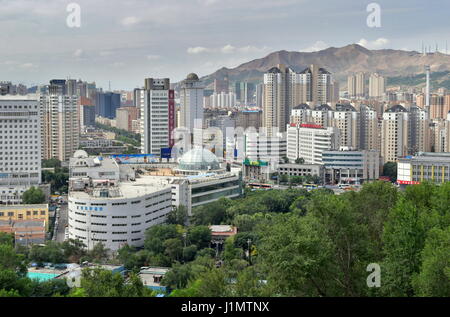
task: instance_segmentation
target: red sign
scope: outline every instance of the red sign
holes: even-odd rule
[[[418,181],[407,181],[397,180],[398,185],[399,184],[410,185],[417,185],[421,183]]]
[[[312,128],[319,129],[323,129],[323,126],[314,124],[302,124],[299,126],[306,128]]]

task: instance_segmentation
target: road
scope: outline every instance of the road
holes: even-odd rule
[[[56,229],[56,241],[59,242],[63,242],[65,237],[65,227],[67,223],[68,225],[68,206],[69,205],[65,204],[64,205],[60,205],[60,209],[57,215],[59,215],[58,224],[57,228]]]

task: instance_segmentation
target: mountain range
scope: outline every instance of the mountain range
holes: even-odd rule
[[[402,78],[414,78],[423,74],[425,65],[431,65],[431,72],[438,72],[439,78],[431,76],[435,84],[443,83],[450,85],[450,56],[439,52],[423,54],[419,52],[389,49],[371,50],[357,44],[353,44],[338,48],[332,47],[320,51],[312,52],[302,52],[281,50],[272,53],[262,58],[256,59],[240,65],[235,68],[222,68],[211,74],[200,79],[208,86],[216,79],[222,79],[228,75],[229,82],[244,81],[256,83],[262,82],[264,72],[279,64],[284,64],[299,72],[312,64],[316,64],[330,71],[343,87],[347,86],[346,79],[349,74],[357,72],[364,72],[368,73],[377,72],[386,77],[394,77],[398,79],[393,82],[401,85],[409,80],[402,81]],[[423,83],[418,83],[418,88]]]

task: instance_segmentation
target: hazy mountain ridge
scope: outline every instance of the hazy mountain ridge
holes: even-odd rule
[[[263,73],[272,67],[281,63],[289,66],[296,71],[301,71],[311,64],[317,64],[331,72],[340,83],[346,86],[346,79],[349,74],[360,71],[367,72],[377,72],[387,77],[401,77],[414,76],[423,73],[425,65],[430,65],[432,72],[437,72],[450,71],[450,56],[442,53],[431,53],[424,55],[416,51],[408,51],[388,49],[376,50],[369,50],[357,44],[353,44],[338,48],[332,47],[316,52],[291,52],[283,50],[271,53],[265,57],[253,60],[240,65],[238,67],[230,69],[224,67],[209,75],[202,78],[205,84],[210,84],[215,79],[223,79],[224,76],[228,76],[230,82],[240,81],[261,82]]]

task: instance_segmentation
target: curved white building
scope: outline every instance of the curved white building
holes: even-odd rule
[[[172,198],[171,189],[166,180],[144,177],[136,178],[133,170],[125,165],[120,167],[113,159],[105,158],[101,159],[79,156],[71,159],[69,200],[68,204],[69,226],[69,238],[81,240],[91,250],[97,243],[102,242],[107,249],[116,250],[126,244],[137,247],[143,246],[145,237],[145,230],[154,225],[165,222],[167,214],[172,210]]]

